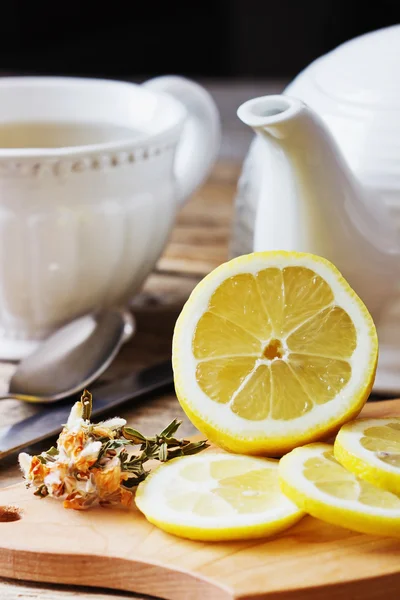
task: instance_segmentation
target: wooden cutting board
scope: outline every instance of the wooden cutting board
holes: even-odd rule
[[[97,586],[147,594],[173,600],[233,600],[340,599],[344,593],[346,598],[387,599],[400,598],[400,540],[359,534],[306,517],[297,525],[275,538],[245,542],[203,543],[180,539],[156,529],[135,509],[96,509],[86,512],[67,511],[57,501],[37,499],[22,483],[0,490],[0,576],[16,579],[74,585]],[[364,408],[363,416],[400,416],[400,400],[371,403]]]

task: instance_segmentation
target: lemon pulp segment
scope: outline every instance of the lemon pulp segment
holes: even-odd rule
[[[292,419],[311,410],[315,403],[328,402],[342,390],[350,379],[352,370],[349,361],[357,344],[357,333],[353,323],[346,311],[335,304],[331,287],[318,275],[307,267],[290,266],[283,268],[267,268],[255,274],[243,273],[227,278],[212,294],[207,309],[199,320],[193,336],[192,349],[196,362],[196,379],[201,389],[215,402],[230,404],[231,411],[243,418],[256,421],[269,418],[281,420]]]

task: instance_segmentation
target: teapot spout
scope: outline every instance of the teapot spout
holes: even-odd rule
[[[294,124],[298,127],[300,122],[299,118],[304,110],[306,110],[306,105],[299,100],[285,95],[271,95],[253,99],[246,102],[239,107],[237,113],[241,121],[252,128],[258,133],[263,131],[274,137],[281,139],[285,134],[286,129]]]
[[[286,96],[266,96],[248,101],[238,109],[238,116],[244,123],[253,128],[264,141],[264,157],[254,236],[254,250],[288,250],[309,252],[325,257],[338,267],[376,317],[386,301],[393,293],[400,275],[400,243],[395,229],[389,219],[384,206],[368,196],[350,170],[334,139],[318,115],[302,102]]]

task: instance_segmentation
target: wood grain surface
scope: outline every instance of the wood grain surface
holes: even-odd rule
[[[364,600],[398,598],[400,587],[400,540],[359,534],[307,517],[287,531],[270,539],[217,543],[204,543],[181,539],[163,532],[149,523],[137,509],[93,509],[86,512],[66,511],[58,501],[37,499],[22,483],[0,490],[0,575],[25,580],[69,584],[79,581],[88,586],[101,586],[158,596],[170,600],[273,600],[305,600],[358,597]],[[400,399],[367,405],[362,416],[400,415]],[[2,507],[9,507],[4,514],[14,514],[10,507],[19,511],[20,519],[2,522]]]

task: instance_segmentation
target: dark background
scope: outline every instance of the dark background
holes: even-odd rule
[[[4,0],[1,4],[0,72],[28,74],[56,74],[98,76],[121,78],[138,78],[165,73],[178,73],[194,77],[223,78],[248,78],[291,77],[315,58],[355,35],[400,22],[400,0],[359,1],[355,0],[216,0],[177,2],[120,1],[90,2],[33,2],[25,0]]]

